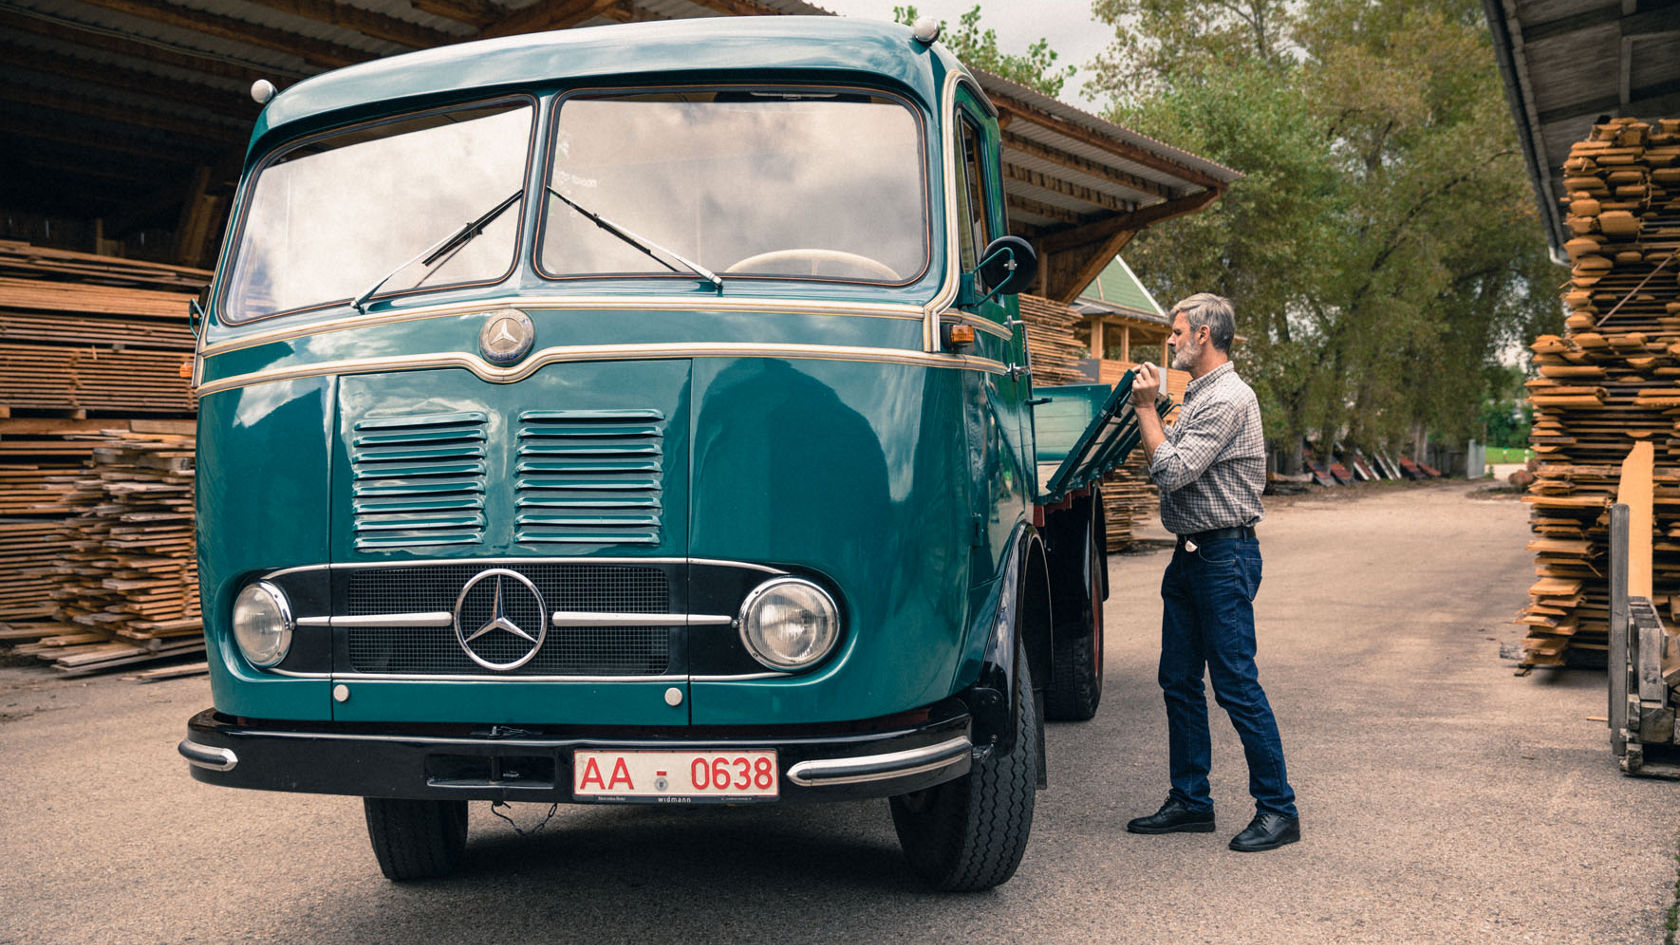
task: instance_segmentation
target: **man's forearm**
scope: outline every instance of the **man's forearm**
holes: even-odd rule
[[[1146,467],[1152,464],[1155,450],[1165,441],[1165,435],[1161,420],[1154,404],[1133,407],[1138,420]]]

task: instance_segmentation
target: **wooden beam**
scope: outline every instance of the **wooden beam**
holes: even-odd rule
[[[1047,274],[1045,290],[1046,296],[1063,304],[1069,304],[1077,298],[1082,290],[1106,267],[1138,230],[1124,229],[1113,233],[1094,248],[1088,245],[1074,247],[1046,254],[1045,267]]]
[[[94,150],[154,161],[161,164],[190,165],[201,163],[205,155],[214,152],[216,146],[202,145],[197,148],[184,148],[179,140],[168,145],[135,138],[103,128],[95,132],[69,127],[62,121],[35,120],[3,114],[0,119],[8,133],[22,139],[56,142],[89,152]]]
[[[1078,225],[1087,221],[1075,212],[1012,194],[1006,194],[1006,205],[1011,208],[1066,224]]]
[[[200,55],[174,47],[122,38],[95,31],[70,21],[39,15],[26,15],[0,10],[0,31],[11,33],[27,33],[135,59],[167,65],[246,83],[252,82],[259,78],[299,80],[305,75],[286,70],[233,63],[223,59]]]
[[[355,6],[330,0],[245,0],[250,3],[302,18],[351,30],[370,37],[414,48],[428,48],[460,41],[463,37]]]
[[[988,96],[1000,112],[1006,112],[1139,164],[1158,170],[1190,183],[1210,188],[1224,186],[1224,182],[1210,174],[1177,162],[1136,145],[1104,135],[1009,97],[988,92]]]
[[[211,168],[202,165],[195,172],[186,198],[183,202],[181,217],[176,230],[177,248],[177,261],[183,265],[202,266],[208,257],[215,234],[214,227],[222,201],[210,194]]]
[[[1159,183],[1100,163],[1066,151],[1048,146],[1021,135],[1006,132],[1001,137],[1003,147],[1027,154],[1092,177],[1151,196],[1168,199],[1176,195],[1173,190]]]
[[[1002,166],[1004,181],[1013,181],[1073,199],[1100,209],[1116,213],[1128,213],[1136,209],[1136,203],[1056,177],[1005,162]]]
[[[618,23],[658,21],[670,20],[669,17],[649,11],[639,6],[632,0],[618,0],[613,5],[600,11],[599,15]]]
[[[150,110],[90,100],[83,96],[24,88],[13,88],[4,94],[5,99],[43,108],[70,112],[124,125],[158,129],[206,142],[223,145],[233,142],[243,142],[246,132],[241,129],[221,126],[214,123]]]
[[[1141,208],[1079,227],[1047,234],[1043,240],[1045,250],[1054,253],[1107,240],[1116,232],[1141,230],[1148,225],[1201,209],[1218,199],[1224,193],[1224,187],[1197,192],[1191,195]]]
[[[324,67],[334,68],[377,58],[378,54],[367,52],[234,18],[149,0],[80,0],[90,5],[226,40],[288,53]]]
[[[750,0],[690,0],[697,5],[724,14],[737,16],[752,15],[783,15],[781,11]]]
[[[536,4],[504,18],[481,31],[478,38],[488,38],[568,28],[596,16],[613,4],[616,0],[540,0]]]
[[[36,71],[52,77],[67,77],[159,98],[163,98],[204,108],[228,118],[248,122],[252,122],[259,108],[249,95],[216,86],[178,80],[117,66],[98,64],[60,53],[0,41],[0,61]]]
[[[465,24],[481,30],[502,18],[506,14],[503,10],[489,0],[409,0],[412,7],[423,12]]]

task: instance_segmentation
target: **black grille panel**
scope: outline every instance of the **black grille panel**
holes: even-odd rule
[[[536,585],[550,610],[625,613],[670,613],[671,607],[668,574],[660,568],[628,565],[562,564],[475,564],[437,565],[403,568],[358,569],[349,574],[344,614],[355,616],[390,613],[451,611],[467,581],[488,567],[504,567],[522,574]]]
[[[626,614],[667,614],[672,612],[669,574],[659,567],[578,563],[471,563],[391,568],[357,569],[345,576],[343,613],[351,616],[452,611],[466,583],[488,568],[505,568],[528,578],[542,594],[547,610]],[[344,630],[351,669],[356,672],[420,675],[506,675],[656,676],[672,672],[673,638],[684,630],[670,627],[550,627],[542,647],[530,661],[512,671],[489,670],[468,658],[451,627],[430,628],[391,626]],[[493,630],[472,641],[473,650],[490,663],[512,663],[529,652],[530,642],[503,630]],[[513,578],[504,577],[504,614],[533,636],[546,617]],[[491,585],[482,582],[468,598],[461,620],[470,633],[491,620]]]
[[[540,652],[522,667],[496,675],[656,676],[668,673],[671,660],[671,628],[612,627],[608,628],[551,628]],[[355,672],[433,675],[484,675],[492,672],[468,659],[450,628],[391,628],[359,628],[347,631],[350,662]],[[523,654],[530,644],[504,633],[487,643],[486,637],[473,642],[478,652],[493,662],[511,662]]]

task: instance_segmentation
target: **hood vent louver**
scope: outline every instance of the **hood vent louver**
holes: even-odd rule
[[[478,411],[382,419],[365,419],[355,424],[351,449],[354,544],[360,550],[475,543],[483,539],[485,525],[486,415]]]
[[[660,540],[664,414],[652,409],[528,411],[521,414],[516,479],[515,541],[526,545],[583,544],[657,544]]]

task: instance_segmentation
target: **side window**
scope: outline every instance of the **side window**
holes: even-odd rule
[[[959,113],[958,208],[959,239],[962,268],[966,271],[977,265],[979,252],[987,245],[991,237],[988,219],[985,180],[982,157],[982,139],[980,130],[970,118]]]

